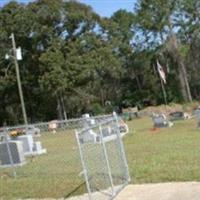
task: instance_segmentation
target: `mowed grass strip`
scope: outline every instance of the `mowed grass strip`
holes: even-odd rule
[[[10,199],[29,198],[41,198],[52,197],[56,198],[68,196],[72,193],[74,195],[82,193],[85,191],[85,185],[77,189],[84,181],[83,177],[80,177],[79,174],[81,172],[82,168],[80,161],[78,149],[74,133],[70,131],[65,132],[57,133],[58,134],[45,133],[42,137],[38,138],[42,143],[42,146],[47,149],[47,154],[42,155],[27,159],[27,164],[21,167],[16,168],[17,177],[15,178],[11,177],[12,173],[12,169],[0,169],[1,180],[0,189],[0,200],[5,199],[6,200]]]
[[[127,136],[124,140],[125,147],[128,160],[130,173],[133,183],[150,183],[174,181],[200,181],[200,130],[196,128],[197,124],[196,119],[175,122],[174,126],[170,128],[163,128],[155,130],[152,129],[152,123],[151,119],[147,118],[142,118],[129,123],[130,128],[135,132]]]
[[[196,119],[175,122],[174,127],[152,130],[152,122],[150,118],[146,117],[128,122],[130,129],[130,133],[123,138],[128,161],[132,183],[150,183],[176,181],[200,181],[200,130],[196,128],[197,124]],[[47,154],[35,157],[29,159],[27,164],[22,167],[16,168],[17,174],[17,179],[6,175],[11,173],[11,169],[0,170],[1,179],[0,180],[0,199],[6,200],[24,198],[46,198],[51,197],[53,198],[66,197],[79,194],[86,192],[83,177],[77,176],[82,169],[75,137],[73,130],[60,133],[54,134],[46,133],[39,139],[47,150]]]

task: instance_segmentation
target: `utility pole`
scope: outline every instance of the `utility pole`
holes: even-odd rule
[[[17,79],[17,81],[19,93],[21,103],[23,116],[24,120],[24,124],[27,125],[28,125],[27,117],[26,112],[25,105],[24,101],[22,88],[21,86],[21,82],[19,70],[19,67],[17,59],[16,46],[14,34],[12,32],[11,36],[13,49],[13,56],[14,54],[13,58],[15,66],[16,73]]]

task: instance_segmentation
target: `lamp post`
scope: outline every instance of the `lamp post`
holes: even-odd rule
[[[23,94],[21,83],[20,75],[19,70],[18,60],[17,56],[17,52],[15,40],[14,34],[12,33],[10,37],[12,41],[13,51],[13,55],[10,56],[9,54],[8,58],[9,56],[12,57],[15,65],[16,76],[17,78],[18,89],[21,103],[23,116],[25,126],[26,125],[28,125],[27,116],[25,106]],[[21,57],[21,55],[19,56]],[[21,58],[19,59],[21,60]]]

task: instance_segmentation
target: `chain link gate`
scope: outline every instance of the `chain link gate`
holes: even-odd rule
[[[118,119],[115,114],[113,117],[97,124],[78,131],[76,129],[76,137],[79,149],[81,161],[82,162],[83,172],[85,179],[89,197],[90,200],[97,199],[97,195],[98,199],[109,200],[113,199],[128,183],[130,179],[126,157],[122,140],[122,135],[119,128]]]

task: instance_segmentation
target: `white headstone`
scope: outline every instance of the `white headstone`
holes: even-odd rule
[[[95,119],[91,119],[90,121],[91,125],[95,125]]]
[[[26,134],[29,135],[37,136],[41,136],[40,133],[40,129],[36,127],[32,126],[28,126],[26,130],[25,131]]]
[[[81,116],[84,118],[90,118],[90,115],[87,113],[86,113]]]
[[[46,149],[43,149],[40,141],[38,141],[34,143],[33,152],[34,155],[39,155],[43,154],[47,152]]]
[[[34,145],[33,136],[31,135],[21,135],[23,136],[19,136],[15,138],[15,140],[20,141],[22,142],[23,146],[23,148],[25,155],[28,155],[33,153],[33,149]]]

